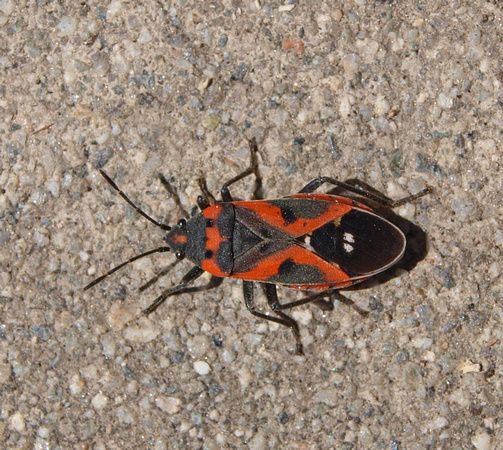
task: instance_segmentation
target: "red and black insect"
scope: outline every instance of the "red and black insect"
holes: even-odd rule
[[[114,268],[85,287],[89,289],[119,269],[138,259],[154,253],[173,251],[178,259],[186,258],[196,265],[182,278],[179,284],[163,292],[143,313],[150,314],[169,296],[180,292],[206,271],[217,277],[242,278],[245,304],[253,315],[291,328],[296,336],[296,353],[303,353],[298,323],[282,311],[315,301],[331,310],[333,303],[321,301],[325,297],[335,296],[345,303],[353,303],[338,293],[338,289],[347,288],[391,267],[403,257],[407,241],[401,230],[366,205],[344,196],[314,193],[323,184],[333,185],[390,208],[406,203],[430,192],[430,188],[396,201],[387,199],[356,186],[327,177],[318,178],[310,182],[298,193],[284,198],[271,200],[234,201],[229,190],[231,185],[251,174],[257,176],[256,143],[253,139],[250,143],[251,161],[249,168],[224,184],[220,190],[222,201],[218,203],[208,191],[202,178],[199,183],[203,194],[198,197],[197,203],[201,211],[188,220],[182,219],[173,227],[157,222],[138,207],[123,193],[104,171],[100,171],[103,177],[136,211],[155,225],[168,232],[165,238],[166,245],[136,256]],[[276,288],[278,284],[297,289],[322,291],[303,299],[285,304],[279,304]],[[261,284],[274,316],[257,311],[254,306],[254,287],[256,283]]]

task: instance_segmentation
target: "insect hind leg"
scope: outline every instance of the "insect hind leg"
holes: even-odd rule
[[[340,181],[330,177],[319,177],[310,182],[299,191],[299,193],[312,193],[324,184],[328,184],[339,187],[348,191],[369,199],[375,202],[390,208],[393,208],[412,201],[425,195],[432,192],[432,188],[428,186],[428,187],[416,193],[397,200],[392,200],[386,197],[372,193],[361,186],[355,185]]]
[[[338,289],[329,289],[324,291],[311,295],[295,301],[281,304],[279,303],[275,305],[275,311],[281,311],[313,303],[321,309],[325,311],[331,311],[335,308],[331,299],[334,297],[340,302],[353,308],[362,316],[367,316],[368,312],[358,306],[351,300],[341,294]]]

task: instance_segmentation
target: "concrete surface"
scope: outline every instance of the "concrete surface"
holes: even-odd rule
[[[502,409],[502,207],[503,7],[496,1],[336,1],[332,2],[196,1],[0,1],[0,215],[0,439],[4,448],[282,448],[503,449]],[[191,266],[187,261],[173,265],[173,254],[158,255],[136,262],[85,293],[81,289],[92,279],[135,254],[162,244],[163,233],[129,209],[97,173],[101,167],[136,201],[157,219],[174,224],[183,213],[158,180],[159,172],[169,179],[186,210],[192,210],[199,192],[197,178],[204,172],[212,191],[248,164],[247,139],[257,137],[264,196],[271,198],[290,194],[318,175],[360,179],[394,199],[433,185],[435,193],[395,211],[428,235],[428,251],[407,268],[394,268],[385,283],[373,282],[346,295],[371,313],[365,318],[336,301],[334,312],[324,312],[312,304],[291,312],[301,325],[306,356],[294,356],[292,331],[252,318],[243,304],[240,281],[226,280],[216,289],[173,297],[147,319],[139,314],[162,290],[176,283]],[[245,180],[233,190],[239,198],[249,198],[253,180]],[[300,293],[280,289],[282,301],[300,298]],[[140,287],[161,273],[158,282],[140,292]]]

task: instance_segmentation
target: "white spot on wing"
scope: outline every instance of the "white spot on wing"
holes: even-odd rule
[[[348,243],[344,243],[343,246],[344,251],[348,254],[351,254],[353,252],[354,248],[353,246]]]
[[[345,232],[343,236],[344,241],[350,243],[355,243],[354,235],[348,232]]]
[[[303,244],[304,248],[305,248],[311,252],[316,253],[315,249],[312,247],[311,242],[311,236],[312,235],[308,234],[304,236],[303,237]]]

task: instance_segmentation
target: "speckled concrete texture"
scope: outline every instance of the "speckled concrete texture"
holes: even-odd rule
[[[497,1],[296,1],[102,1],[0,0],[0,440],[3,448],[146,448],[425,449],[503,449],[502,322],[503,179],[501,151],[503,94],[503,6]],[[331,313],[309,305],[290,312],[300,324],[306,356],[295,356],[291,330],[252,317],[243,304],[241,282],[227,279],[214,289],[174,296],[147,318],[140,314],[163,290],[178,282],[191,266],[167,253],[137,261],[87,292],[81,289],[97,276],[138,253],[162,245],[163,232],[133,212],[98,174],[101,167],[143,208],[157,220],[173,224],[183,215],[178,204],[159,182],[159,173],[169,180],[186,211],[193,211],[199,191],[197,178],[205,173],[211,192],[247,166],[249,137],[257,138],[264,197],[275,198],[294,192],[319,175],[359,179],[395,199],[431,185],[435,192],[395,212],[427,235],[427,251],[406,267],[393,268],[385,281],[376,280],[345,295],[370,312],[366,318],[337,301]],[[245,179],[232,190],[238,198],[250,198],[254,179]],[[279,289],[282,302],[301,298],[301,293]],[[268,311],[264,298],[258,298],[261,310]],[[206,274],[196,285],[210,281]]]

